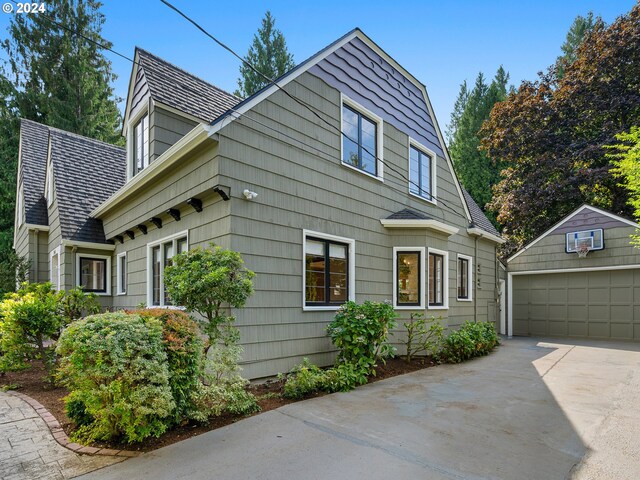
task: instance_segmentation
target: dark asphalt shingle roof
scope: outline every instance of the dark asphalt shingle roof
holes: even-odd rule
[[[21,176],[23,183],[25,218],[26,223],[38,225],[48,225],[48,218],[46,202],[44,198],[44,188],[49,135],[49,130],[47,126],[22,118],[20,127],[21,159],[19,176]]]
[[[62,235],[63,239],[100,243],[106,243],[102,222],[90,217],[90,212],[104,202],[126,182],[126,149],[56,129],[50,128],[51,154]]]
[[[426,220],[431,219],[431,217],[416,211],[408,209],[404,209],[390,215],[387,219],[406,220]]]
[[[475,226],[493,235],[500,236],[500,234],[478,205],[464,187],[461,186],[461,188],[468,206],[472,221]]]
[[[142,49],[136,48],[139,58],[139,63],[143,70],[150,92],[151,97],[156,100],[207,122],[211,122],[230,109],[240,103],[241,99],[189,73]]]

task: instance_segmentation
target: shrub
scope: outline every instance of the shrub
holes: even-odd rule
[[[439,319],[432,317],[428,321],[422,313],[412,313],[408,322],[405,322],[405,327],[407,331],[406,352],[405,360],[410,363],[413,356],[421,353],[427,355],[436,355],[440,349],[444,338],[444,328]]]
[[[121,437],[128,443],[140,441],[149,436],[160,436],[170,424],[175,405],[170,388],[166,354],[163,348],[163,332],[161,323],[153,318],[144,319],[137,315],[128,315],[124,313],[103,313],[73,322],[62,332],[57,349],[60,356],[59,379],[70,391],[70,395],[66,398],[67,410],[73,412],[74,418],[80,425],[74,436],[77,440],[106,440]],[[83,424],[84,419],[91,422]]]
[[[326,383],[325,390],[329,392],[344,392],[352,390],[356,387],[367,383],[368,379],[368,371],[351,363],[341,362],[326,371]]]
[[[201,422],[205,422],[212,416],[218,416],[225,413],[241,415],[257,412],[260,408],[254,395],[245,389],[249,382],[240,375],[241,369],[238,364],[242,353],[242,348],[237,342],[238,338],[237,329],[227,326],[223,336],[227,341],[213,345],[208,352],[204,377],[207,385],[201,384],[191,392],[191,400],[195,406],[190,415],[192,419]]]
[[[283,390],[283,396],[287,398],[298,399],[302,398],[310,394],[322,391],[330,392],[349,391],[359,385],[366,384],[368,379],[366,371],[356,365],[349,363],[339,363],[334,367],[324,370],[312,363],[305,357],[302,363],[296,366],[286,375],[279,375],[280,378],[285,378],[286,380]]]
[[[82,287],[79,286],[67,291],[59,292],[59,304],[67,324],[84,316],[100,313],[101,307],[96,294],[92,292],[85,293]]]
[[[0,370],[5,371],[21,369],[28,367],[27,361],[34,358],[40,358],[43,362],[51,378],[55,364],[55,358],[53,349],[45,344],[47,340],[57,338],[64,323],[64,318],[60,311],[58,303],[58,294],[51,287],[51,283],[37,284],[23,283],[17,292],[6,294],[4,300],[0,304]]]
[[[334,319],[328,326],[327,331],[334,345],[340,350],[338,358],[339,362],[353,364],[358,371],[363,371],[367,374],[375,374],[375,368],[378,360],[382,360],[393,355],[395,350],[387,341],[390,330],[396,326],[395,318],[396,314],[391,304],[366,301],[361,305],[350,301],[341,306],[336,314]]]
[[[459,363],[478,356],[487,355],[495,346],[499,344],[499,340],[493,323],[489,322],[465,322],[459,330],[451,332],[446,338],[442,349],[439,355],[440,359],[452,363]]]
[[[208,334],[211,346],[219,340],[222,327],[233,322],[233,317],[225,315],[224,307],[229,306],[236,308],[242,307],[253,292],[252,280],[254,273],[244,267],[242,259],[239,253],[224,249],[213,244],[209,249],[196,248],[172,257],[172,264],[165,269],[164,280],[169,295],[175,304],[182,305],[190,312],[195,312],[206,319],[202,329]]]
[[[175,423],[178,423],[190,415],[194,407],[191,398],[191,392],[200,384],[203,373],[204,345],[198,325],[190,316],[179,310],[163,309],[145,309],[143,310],[136,310],[127,313],[138,315],[144,319],[156,319],[161,322],[163,333],[163,347],[167,356],[169,375],[169,383],[176,406],[173,414]]]

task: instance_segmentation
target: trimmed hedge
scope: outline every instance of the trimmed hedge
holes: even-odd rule
[[[460,329],[452,332],[446,337],[439,355],[440,360],[450,363],[459,363],[475,357],[487,355],[495,346],[499,345],[499,340],[493,322],[478,322],[476,323],[467,321],[460,328]]]

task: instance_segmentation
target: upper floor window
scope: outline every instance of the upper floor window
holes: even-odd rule
[[[147,113],[143,117],[138,120],[134,127],[133,142],[133,175],[134,175],[141,171],[149,165],[149,117]]]
[[[342,115],[342,163],[378,178],[382,179],[382,120],[374,114],[354,104],[345,102],[343,96]]]
[[[435,180],[434,155],[426,152],[422,149],[410,143],[409,152],[409,165],[410,179],[409,189],[410,193],[421,197],[430,201],[435,201],[435,191],[434,186]]]

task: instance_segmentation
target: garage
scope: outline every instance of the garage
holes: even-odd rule
[[[640,249],[634,247],[630,240],[640,226],[631,220],[585,204],[507,259],[507,331],[508,335],[566,337],[640,341]]]
[[[513,275],[513,335],[550,336],[562,336],[607,339],[640,340],[640,269],[619,269],[561,273]]]

